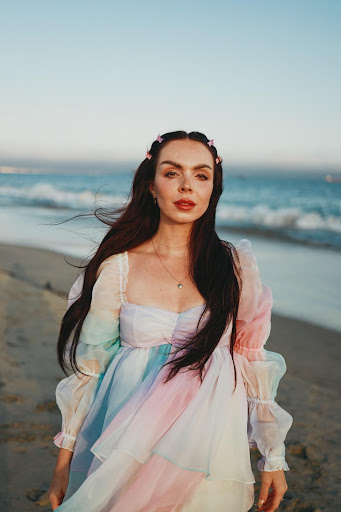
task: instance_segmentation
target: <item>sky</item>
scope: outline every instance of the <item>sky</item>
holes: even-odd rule
[[[20,165],[20,161],[142,161],[156,135],[175,130],[200,131],[213,139],[219,154],[231,164],[333,169],[341,170],[340,54],[341,2],[337,0],[271,0],[173,1],[57,0],[1,0],[0,4],[1,86],[0,105],[0,166]]]

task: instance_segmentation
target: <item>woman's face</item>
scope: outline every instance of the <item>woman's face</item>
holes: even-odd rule
[[[162,149],[159,154],[157,163],[154,183],[150,187],[151,194],[157,198],[157,202],[160,209],[160,220],[170,220],[179,223],[193,222],[202,216],[207,209],[213,189],[214,159],[209,149],[202,143],[187,139],[168,142]],[[186,200],[195,203],[191,206],[181,202]]]

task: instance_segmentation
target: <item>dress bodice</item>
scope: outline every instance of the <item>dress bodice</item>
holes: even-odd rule
[[[128,346],[138,348],[145,348],[169,343],[177,346],[184,342],[195,333],[196,327],[206,304],[198,305],[180,313],[173,312],[169,310],[145,305],[139,305],[126,302],[122,304],[120,314],[120,337],[122,346]],[[226,331],[219,342],[218,346],[225,346],[229,344],[232,327],[232,323]],[[201,328],[208,319],[209,312],[205,312],[201,320],[199,327]]]

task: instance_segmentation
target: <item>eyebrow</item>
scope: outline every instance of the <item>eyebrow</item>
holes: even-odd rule
[[[170,165],[179,169],[183,169],[183,166],[179,163],[169,160],[165,160],[160,163],[160,166],[164,164],[166,164]],[[213,169],[207,164],[199,164],[195,166],[191,169],[196,170],[206,168],[207,168],[211,170]]]

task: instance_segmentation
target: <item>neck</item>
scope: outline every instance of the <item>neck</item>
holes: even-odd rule
[[[169,255],[179,257],[187,257],[189,248],[190,231],[192,227],[191,223],[171,225],[160,222],[157,230],[153,237],[153,242],[159,254]]]

